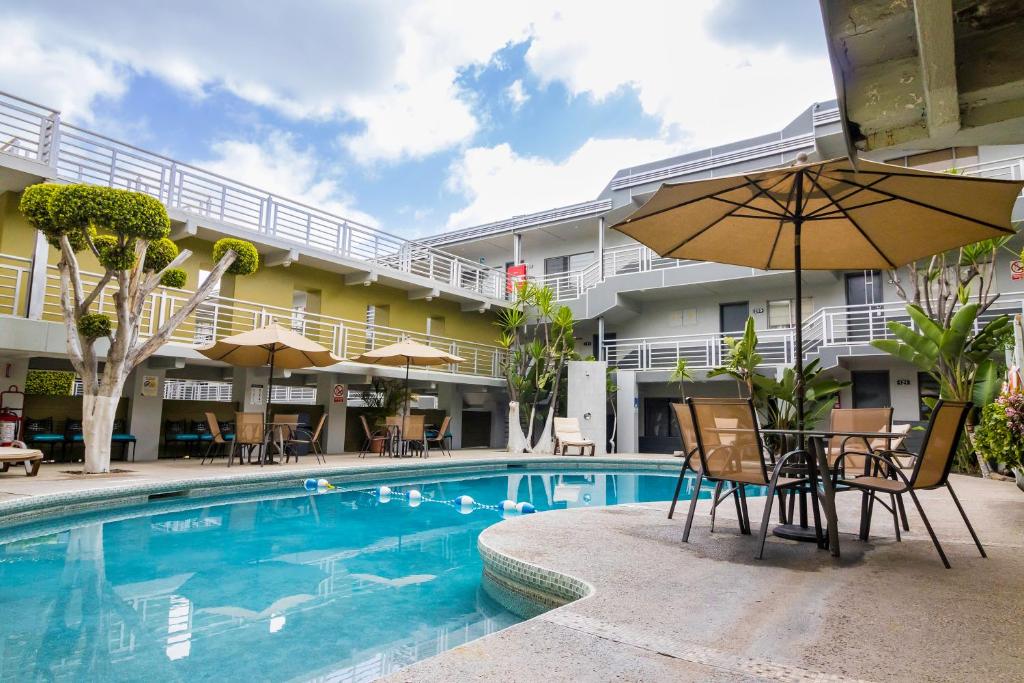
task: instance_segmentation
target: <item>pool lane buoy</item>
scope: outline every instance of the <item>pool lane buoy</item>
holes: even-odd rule
[[[390,501],[392,493],[392,489],[387,486],[380,486],[377,491],[378,498],[381,503],[386,503]]]
[[[422,496],[421,492],[415,489],[412,489],[407,492],[407,497],[409,506],[413,508],[417,507],[421,504],[422,500]]]
[[[499,503],[498,507],[501,511],[506,512],[514,512],[516,509],[516,502],[508,499],[505,499]]]
[[[535,507],[531,503],[527,502],[519,502],[516,506],[516,511],[520,514],[531,514],[535,512]]]

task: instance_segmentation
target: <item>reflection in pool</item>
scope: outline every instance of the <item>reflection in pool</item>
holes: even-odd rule
[[[479,532],[503,518],[497,509],[463,508],[442,502],[467,494],[480,504],[495,505],[504,499],[532,502],[539,510],[671,499],[676,477],[652,474],[531,472],[485,474],[391,486],[397,494],[385,503],[373,488],[311,496],[294,487],[260,494],[260,499],[211,505],[181,499],[109,514],[109,520],[68,520],[75,527],[0,544],[0,676],[5,680],[298,680],[366,681],[520,621],[491,600],[480,588],[481,566],[475,545]],[[413,507],[402,493],[414,488],[422,492],[423,501]]]

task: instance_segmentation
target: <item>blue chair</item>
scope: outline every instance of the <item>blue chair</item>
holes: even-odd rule
[[[112,444],[121,444],[121,460],[127,461],[126,453],[129,446],[131,447],[131,459],[134,463],[135,455],[135,450],[137,439],[133,434],[126,432],[124,419],[119,418],[114,420],[113,427],[113,432],[111,440]]]
[[[169,420],[165,421],[164,438],[165,447],[169,449],[176,444],[182,447],[186,455],[190,455],[198,446],[200,442],[200,438],[199,434],[187,430],[185,420],[179,420],[173,421]]]
[[[69,418],[65,420],[63,448],[67,449],[66,457],[62,457],[62,460],[69,461],[73,461],[75,456],[75,446],[81,443],[84,451],[84,438],[82,424],[82,420]]]
[[[64,435],[54,431],[52,416],[40,419],[26,418],[24,428],[24,440],[29,447],[38,448],[48,445],[50,460],[55,460],[53,451],[56,445],[61,445],[63,457],[64,443]]]

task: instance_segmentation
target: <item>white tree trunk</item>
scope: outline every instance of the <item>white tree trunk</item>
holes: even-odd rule
[[[554,412],[554,399],[552,399],[552,405],[549,409],[545,421],[544,426],[540,434],[536,444],[531,450],[532,453],[540,455],[551,455],[554,451],[552,435],[552,420]]]
[[[82,423],[85,452],[84,469],[86,474],[105,473],[110,471],[111,441],[115,413],[120,397],[120,385],[113,396],[87,394],[83,396],[83,418]]]
[[[520,424],[519,403],[515,401],[509,402],[508,419],[508,431],[509,435],[508,442],[508,452],[513,455],[518,455],[528,450],[527,440]]]

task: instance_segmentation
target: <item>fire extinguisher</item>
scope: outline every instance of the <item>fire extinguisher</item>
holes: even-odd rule
[[[16,441],[20,440],[23,417],[23,409],[6,406],[7,397],[11,395],[20,395],[24,406],[24,393],[15,385],[11,385],[8,390],[0,392],[0,446],[10,446]]]

